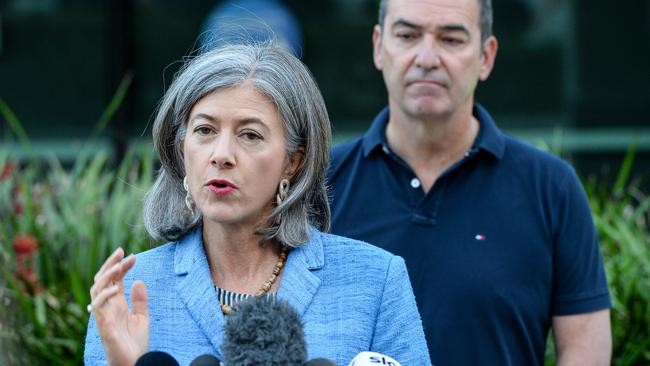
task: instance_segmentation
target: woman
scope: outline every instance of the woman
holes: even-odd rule
[[[145,351],[158,350],[171,354],[182,364],[188,364],[197,356],[208,353],[220,356],[225,318],[240,297],[274,295],[289,302],[301,315],[310,358],[324,357],[346,365],[358,352],[370,350],[391,356],[405,365],[422,365],[430,363],[421,323],[403,260],[371,245],[324,233],[329,227],[330,215],[325,184],[331,128],[322,98],[306,66],[285,51],[271,46],[227,46],[196,57],[180,71],[162,101],[154,124],[154,143],[162,164],[159,176],[146,197],[144,213],[146,230],[156,239],[163,238],[172,242],[136,255],[125,258],[121,248],[110,256],[96,275],[91,291],[92,313],[86,340],[85,359],[86,364],[132,365]]]

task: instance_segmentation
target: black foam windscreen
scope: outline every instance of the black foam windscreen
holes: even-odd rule
[[[152,351],[144,354],[136,361],[135,366],[180,366],[174,357],[165,352],[159,351]]]
[[[190,364],[190,366],[218,366],[222,365],[221,361],[213,355],[206,354],[200,356],[193,360]]]
[[[307,366],[338,366],[335,362],[328,359],[322,358],[318,358],[310,360],[304,365]]]
[[[307,358],[307,351],[300,317],[294,309],[285,301],[272,297],[254,298],[238,303],[236,311],[226,317],[225,339],[221,349],[226,366],[232,366],[264,365],[269,366],[304,366]]]

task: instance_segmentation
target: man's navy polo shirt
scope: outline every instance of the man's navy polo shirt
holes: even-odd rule
[[[389,112],[386,108],[378,115],[366,135],[333,148],[329,177],[333,233],[370,242],[403,257],[406,261],[421,315],[433,364],[437,366],[476,365],[543,365],[546,340],[553,316],[584,313],[610,307],[609,293],[590,210],[584,191],[572,168],[562,160],[499,132],[488,112],[476,104],[474,114],[481,124],[475,144],[464,158],[441,175],[426,195],[412,169],[388,147],[385,135]]]

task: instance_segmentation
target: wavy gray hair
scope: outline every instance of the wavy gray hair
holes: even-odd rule
[[[285,132],[287,158],[293,155],[300,147],[304,148],[303,162],[291,181],[291,187],[287,197],[280,205],[274,208],[258,232],[262,237],[262,242],[274,240],[282,244],[296,247],[309,241],[309,224],[323,231],[328,231],[330,226],[330,213],[325,182],[331,140],[330,123],[322,96],[309,70],[296,58],[286,51],[271,44],[227,45],[190,59],[176,75],[172,84],[161,101],[153,127],[153,141],[162,165],[155,183],[145,196],[144,209],[144,222],[146,230],[155,239],[175,240],[197,226],[203,220],[200,212],[191,213],[185,206],[185,191],[181,185],[185,175],[181,143],[184,139],[191,108],[203,97],[219,89],[233,87],[246,83],[254,87],[274,103],[279,113]]]

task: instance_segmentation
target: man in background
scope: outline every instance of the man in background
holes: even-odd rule
[[[388,107],[380,112],[365,135],[333,149],[329,182],[331,186],[333,232],[375,244],[406,258],[434,366],[463,365],[542,365],[549,328],[553,329],[558,365],[608,365],[612,353],[609,315],[610,299],[594,226],[584,191],[572,168],[561,160],[500,132],[486,109],[473,100],[477,83],[489,77],[497,52],[497,40],[492,34],[491,0],[382,0],[373,36],[375,66],[382,72],[388,93]]]

